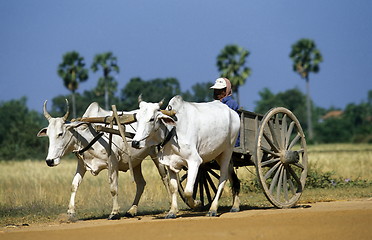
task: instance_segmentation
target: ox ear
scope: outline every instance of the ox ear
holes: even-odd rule
[[[158,119],[160,120],[166,125],[176,126],[176,120],[174,118],[162,113],[160,115],[159,113]]]
[[[44,128],[42,129],[38,132],[37,137],[43,137],[47,136],[47,128]]]

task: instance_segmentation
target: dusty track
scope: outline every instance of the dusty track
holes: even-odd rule
[[[145,216],[133,219],[123,219],[116,221],[101,220],[81,221],[74,223],[54,224],[12,228],[0,228],[0,239],[30,239],[34,240],[83,239],[163,239],[174,239],[178,240],[187,239],[225,239],[273,239],[277,240],[284,239],[325,239],[329,240],[334,239],[371,239],[372,233],[372,199],[363,199],[364,200],[328,202],[309,204],[304,207],[283,210],[275,209],[247,210],[236,213],[224,213],[215,218],[203,217],[195,213],[185,213],[175,220],[166,220],[151,216]]]

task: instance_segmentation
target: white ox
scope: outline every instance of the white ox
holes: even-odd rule
[[[113,207],[109,219],[116,219],[120,218],[119,214],[118,195],[118,171],[122,171],[126,172],[129,168],[129,158],[126,152],[125,144],[120,136],[116,135],[112,135],[112,147],[110,148],[107,134],[103,134],[91,147],[81,154],[77,153],[78,159],[77,169],[72,182],[71,195],[67,214],[73,219],[75,215],[75,198],[77,191],[86,171],[90,171],[95,177],[102,169],[108,169],[109,180],[113,203]],[[86,147],[94,138],[99,133],[94,130],[93,124],[78,122],[66,122],[68,115],[68,110],[64,117],[53,118],[46,110],[46,100],[43,107],[44,115],[49,122],[48,128],[44,128],[38,133],[38,137],[49,136],[49,143],[48,154],[46,160],[47,165],[51,167],[56,166],[60,163],[60,158],[65,155],[72,152],[76,152]],[[146,156],[150,155],[156,166],[168,191],[169,190],[165,167],[159,163],[156,152],[154,147],[150,147],[139,150],[130,147],[131,159],[136,187],[136,194],[131,208],[127,211],[126,216],[134,216],[137,212],[138,203],[145,187],[146,183],[142,175],[141,166],[142,161]],[[107,111],[101,108],[98,104],[94,102],[87,109],[82,117],[103,117],[112,115],[112,111]],[[135,130],[136,124],[127,127],[128,132]],[[111,150],[110,160],[108,154]]]
[[[156,103],[149,103],[142,101],[141,96],[139,98],[139,111],[136,116],[138,123],[137,132],[132,142],[132,146],[136,148],[147,147],[160,144],[163,145],[163,149],[159,152],[160,162],[169,167],[170,178],[171,206],[166,218],[175,218],[178,211],[177,200],[177,192],[178,188],[177,173],[183,166],[187,166],[188,170],[188,175],[185,193],[189,206],[196,207],[199,203],[192,198],[194,185],[198,171],[199,166],[204,163],[216,160],[220,166],[220,176],[218,188],[216,195],[212,203],[207,216],[217,216],[218,200],[228,177],[235,188],[239,188],[239,184],[235,183],[239,180],[232,175],[234,174],[230,161],[233,149],[238,133],[240,126],[240,122],[238,114],[227,106],[219,101],[215,101],[206,103],[192,103],[184,101],[181,96],[176,96],[171,99],[167,108],[176,112],[175,119],[159,111],[162,102]],[[231,211],[239,211],[239,200],[238,195],[239,189],[233,189],[233,205]],[[171,133],[174,126],[175,128],[174,134]]]

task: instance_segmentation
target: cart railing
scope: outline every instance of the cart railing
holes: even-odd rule
[[[254,151],[255,147],[255,140],[260,121],[262,120],[263,116],[263,115],[248,111],[240,109],[239,108],[240,118],[240,146],[234,148],[234,152],[244,154],[248,154],[252,155]]]

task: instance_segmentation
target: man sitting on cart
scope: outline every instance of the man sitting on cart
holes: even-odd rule
[[[225,78],[217,78],[214,85],[209,88],[214,89],[213,97],[215,100],[219,100],[235,111],[239,114],[238,110],[239,108],[238,102],[234,100],[232,96],[232,92],[231,83],[229,79]],[[240,144],[240,134],[239,134],[236,142],[235,147],[239,146]]]

